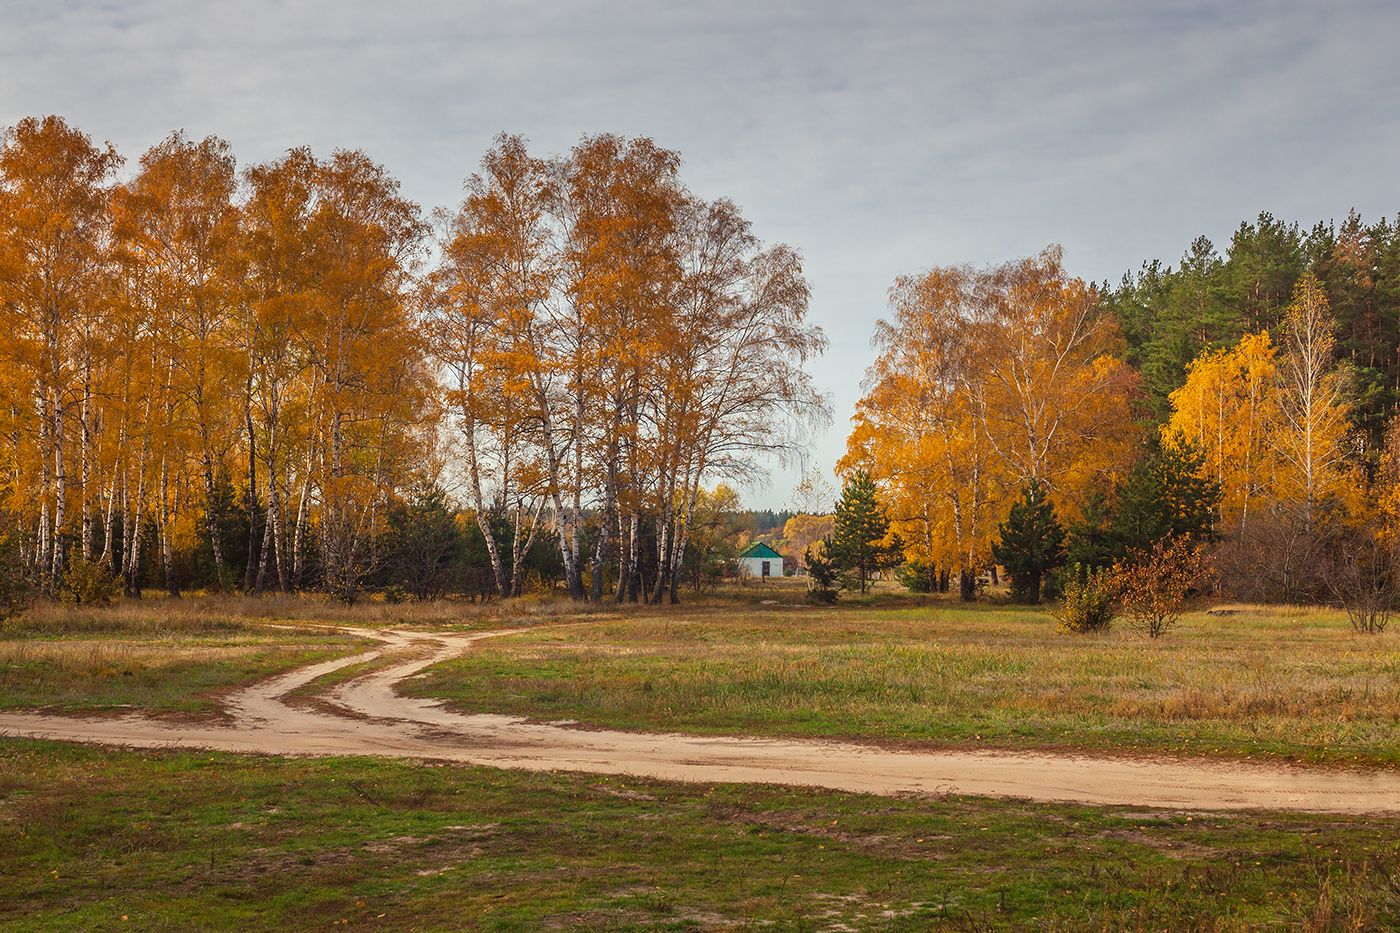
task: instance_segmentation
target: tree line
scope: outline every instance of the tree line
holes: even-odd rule
[[[121,577],[129,594],[158,579],[172,594],[189,585],[251,592],[319,587],[348,601],[384,576],[396,555],[440,547],[405,535],[452,524],[453,552],[478,549],[495,595],[519,595],[532,564],[554,566],[575,599],[675,600],[705,484],[747,477],[757,454],[791,453],[827,411],[803,366],[826,345],[807,317],[808,286],[796,251],[760,241],[735,203],[696,196],[680,179],[680,156],[647,140],[591,135],[563,156],[539,157],[519,137],[500,135],[467,181],[461,205],[425,215],[384,167],[357,150],[318,156],[306,147],[240,170],[226,141],[172,133],[124,174],[122,156],[56,116],[24,119],[0,136],[0,462],[5,543],[35,587],[56,592],[74,565],[95,565]],[[461,486],[464,510],[451,507],[443,489]]]
[[[1168,538],[1211,544],[1218,590],[1246,599],[1330,599],[1345,585],[1395,586],[1396,481],[1400,442],[1394,407],[1400,387],[1400,236],[1387,220],[1367,225],[1353,212],[1342,225],[1317,224],[1307,234],[1266,214],[1238,228],[1223,258],[1201,237],[1175,267],[1152,261],[1114,287],[1086,283],[1064,272],[1059,248],[992,268],[940,267],[898,279],[890,292],[890,315],[875,327],[876,362],[870,367],[841,471],[872,476],[906,562],[906,578],[921,588],[945,588],[954,576],[964,598],[974,598],[979,573],[1004,567],[1023,599],[1058,590],[1073,567],[1079,576],[1149,555]]]

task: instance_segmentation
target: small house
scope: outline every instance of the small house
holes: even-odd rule
[[[784,557],[770,546],[761,542],[755,542],[738,555],[739,575],[760,579],[771,577],[780,577],[784,575]]]

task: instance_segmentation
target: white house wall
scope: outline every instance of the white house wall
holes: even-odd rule
[[[777,577],[783,576],[783,560],[779,558],[740,558],[739,562],[742,572],[748,576],[760,580],[762,576],[762,564],[766,559],[770,564],[770,576]]]

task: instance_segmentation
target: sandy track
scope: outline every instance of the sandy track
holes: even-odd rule
[[[385,631],[373,634],[383,644],[363,654],[308,666],[245,688],[226,700],[232,725],[188,726],[132,715],[115,718],[80,718],[29,713],[0,713],[0,734],[146,748],[183,747],[291,755],[369,755],[440,760],[536,770],[566,770],[709,782],[763,782],[877,793],[958,793],[1052,801],[1210,810],[1257,808],[1346,813],[1400,813],[1400,773],[1349,771],[1178,759],[1153,759],[981,751],[904,752],[834,742],[599,731],[528,722],[514,716],[454,714],[435,701],[401,696],[394,689],[402,681],[469,648],[474,641],[520,630],[468,634]],[[318,707],[290,702],[287,694],[338,668],[381,657],[394,662],[332,689]]]

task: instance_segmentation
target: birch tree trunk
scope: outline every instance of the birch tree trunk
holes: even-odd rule
[[[63,432],[64,407],[61,393],[56,393],[54,408],[54,458],[55,484],[54,513],[52,539],[52,555],[50,575],[54,586],[58,586],[62,581],[64,573],[64,551],[62,543],[62,532],[66,517],[67,477],[64,455]]]

